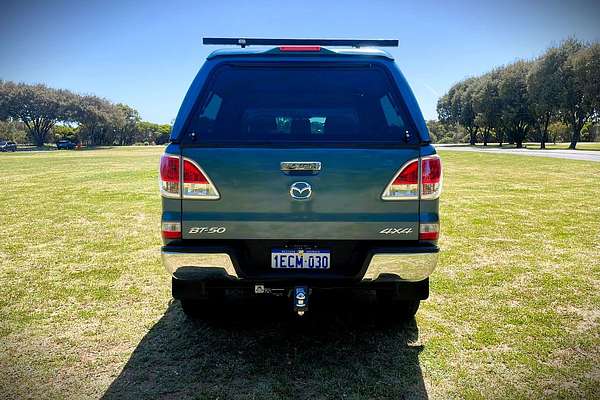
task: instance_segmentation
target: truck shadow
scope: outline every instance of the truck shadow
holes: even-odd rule
[[[172,302],[161,319],[153,326],[136,348],[121,372],[104,394],[103,399],[126,398],[222,398],[370,398],[427,399],[427,394],[419,362],[419,354],[424,347],[417,344],[418,328],[414,320],[404,324],[387,323],[377,312],[372,300],[363,294],[343,297],[332,295],[312,299],[312,310],[300,319],[291,314],[285,298],[243,300],[221,307],[216,316],[208,320],[190,320],[183,314],[179,301]]]

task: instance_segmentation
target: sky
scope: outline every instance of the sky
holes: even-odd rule
[[[466,77],[484,73],[495,67],[522,58],[534,58],[567,37],[575,37],[586,41],[600,40],[600,1],[524,1],[381,1],[267,1],[257,0],[235,1],[160,1],[0,0],[0,79],[44,84],[85,94],[95,94],[116,102],[126,103],[139,111],[143,119],[159,123],[169,123],[174,119],[189,85],[206,57],[216,47],[201,45],[202,36],[234,37],[331,38],[399,38],[400,46],[390,51],[412,87],[426,119],[436,119],[436,101],[456,82]]]

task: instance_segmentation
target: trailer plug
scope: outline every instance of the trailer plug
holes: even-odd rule
[[[294,306],[294,310],[299,316],[303,316],[308,309],[308,303],[310,290],[304,286],[298,286],[294,288],[293,294]]]

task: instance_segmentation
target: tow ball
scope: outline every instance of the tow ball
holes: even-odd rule
[[[303,316],[308,309],[308,304],[310,292],[310,288],[303,286],[298,286],[294,288],[293,293],[294,310],[299,316]]]

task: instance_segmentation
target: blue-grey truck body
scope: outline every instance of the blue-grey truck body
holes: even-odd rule
[[[282,293],[294,297],[295,289],[360,288],[378,291],[378,296],[395,303],[400,315],[414,315],[419,301],[428,297],[428,278],[438,262],[439,202],[442,181],[440,161],[430,141],[426,125],[412,91],[388,52],[370,48],[331,49],[321,46],[282,46],[278,47],[218,50],[210,55],[192,83],[180,109],[160,167],[162,203],[163,263],[173,278],[173,294],[189,313],[204,306],[213,293],[223,293],[232,288],[248,290],[251,294]],[[296,310],[304,311],[301,304],[294,298]]]

